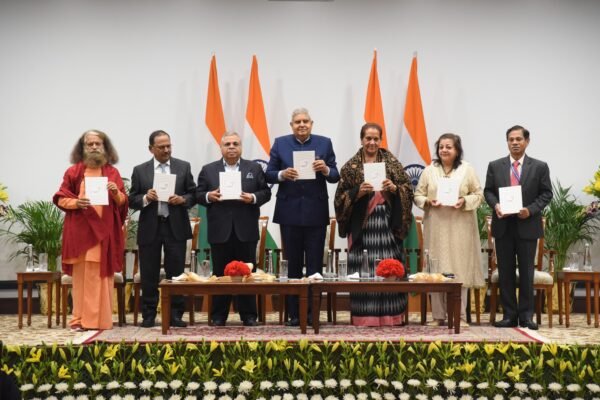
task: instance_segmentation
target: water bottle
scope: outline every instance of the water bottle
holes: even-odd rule
[[[424,253],[423,255],[424,259],[424,263],[423,268],[424,268],[424,272],[429,273],[431,273],[431,263],[428,249],[424,249]]]
[[[363,249],[362,263],[360,273],[360,278],[363,279],[368,279],[370,276],[370,269],[368,259],[368,254],[367,249]]]
[[[591,272],[592,270],[591,254],[589,242],[585,244],[584,257],[583,266],[583,270],[587,272]]]
[[[331,279],[335,278],[335,273],[333,263],[333,255],[331,249],[328,249],[327,260],[327,264],[325,274],[325,278]]]
[[[271,251],[267,249],[265,255],[265,273],[269,274],[273,274],[273,269],[272,260],[270,252]]]
[[[32,244],[28,244],[26,248],[26,258],[27,256],[26,265],[26,272],[33,272],[35,271],[34,262],[33,252],[33,248]]]
[[[197,258],[196,251],[192,249],[190,255],[190,271],[197,274],[198,270],[197,265]]]

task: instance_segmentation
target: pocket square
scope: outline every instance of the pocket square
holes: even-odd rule
[[[246,179],[253,179],[254,177],[252,173],[253,172],[248,172],[246,176]]]

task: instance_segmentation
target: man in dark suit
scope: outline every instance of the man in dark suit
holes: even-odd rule
[[[283,247],[288,263],[288,277],[293,278],[302,278],[302,270],[305,260],[307,277],[322,270],[324,247],[327,226],[329,222],[329,203],[326,183],[337,183],[340,178],[331,141],[328,137],[311,134],[313,123],[307,110],[301,107],[293,111],[290,125],[294,134],[277,138],[272,146],[266,173],[268,183],[279,183],[273,222],[280,224]],[[315,160],[311,166],[316,175],[314,179],[299,179],[298,171],[294,168],[293,155],[294,151],[311,151],[315,151]],[[299,325],[298,296],[290,296],[288,303],[289,325],[294,326]]]
[[[226,264],[235,260],[256,264],[256,253],[259,237],[258,222],[260,214],[260,207],[271,199],[271,191],[266,182],[264,172],[259,164],[241,158],[242,144],[239,135],[234,132],[226,132],[222,137],[220,146],[223,159],[204,165],[198,177],[197,194],[197,201],[207,208],[208,230],[207,234],[211,249],[214,276],[223,276]],[[224,200],[220,190],[220,172],[239,171],[241,176],[241,194],[237,200]],[[257,326],[256,297],[251,295],[239,295],[237,301],[239,313],[244,326]],[[216,326],[224,326],[227,320],[231,299],[229,295],[213,296],[212,315],[212,323]]]
[[[484,193],[487,202],[494,211],[492,218],[492,234],[495,240],[501,297],[501,302],[504,312],[503,319],[495,323],[495,327],[514,327],[518,325],[531,329],[538,329],[537,324],[532,320],[534,303],[533,292],[534,262],[537,245],[537,239],[543,236],[542,211],[553,197],[549,169],[546,163],[525,155],[525,150],[530,142],[528,129],[517,125],[508,129],[506,136],[510,155],[491,162],[488,167]],[[499,200],[499,187],[521,185],[523,208],[516,214],[503,214]],[[516,290],[517,284],[516,273],[517,267],[519,272],[519,298],[517,303]]]
[[[164,267],[167,280],[184,272],[186,241],[193,237],[187,210],[195,204],[195,186],[189,162],[171,157],[171,143],[169,134],[161,130],[152,133],[149,138],[149,149],[154,157],[150,160],[135,167],[132,175],[129,202],[131,208],[141,210],[139,220],[137,242],[139,249],[142,296],[142,327],[154,327],[159,294],[158,287],[161,264],[161,250],[164,250]],[[169,197],[168,201],[159,201],[154,182],[155,174],[171,174],[176,176],[174,194]],[[188,325],[180,319],[184,311],[183,297],[177,296],[172,301],[171,326],[184,327]]]

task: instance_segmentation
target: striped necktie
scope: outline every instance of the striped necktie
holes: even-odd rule
[[[520,185],[520,175],[518,169],[519,165],[520,165],[519,161],[514,161],[512,164],[510,178],[511,186],[515,186]]]

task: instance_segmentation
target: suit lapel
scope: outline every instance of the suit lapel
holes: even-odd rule
[[[530,158],[525,155],[523,161],[523,165],[521,169],[520,180],[521,186],[523,186],[526,179],[530,176],[531,168],[532,164]]]
[[[502,187],[511,186],[510,178],[511,170],[510,155],[503,160],[502,165],[502,179],[501,183],[503,184],[499,187]]]

